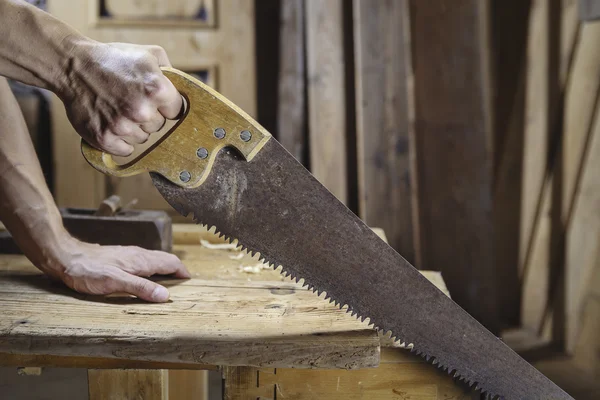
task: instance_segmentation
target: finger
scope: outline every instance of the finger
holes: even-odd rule
[[[129,274],[121,270],[122,274],[118,274],[117,282],[114,283],[113,287],[116,292],[123,292],[137,296],[139,298],[147,301],[160,303],[168,301],[170,295],[168,290],[163,286],[144,278]]]
[[[166,120],[164,116],[157,110],[154,116],[151,121],[145,123],[140,126],[143,131],[149,134],[157,132],[161,130],[164,126],[166,122]]]
[[[150,276],[156,274],[165,275],[169,275],[173,274],[175,277],[182,278],[190,278],[191,276],[189,272],[178,257],[172,254],[160,251],[155,251],[141,250],[142,251],[141,258],[145,268],[145,270]]]
[[[112,132],[117,136],[126,142],[131,145],[144,143],[149,139],[149,134],[144,131],[140,126],[131,120],[125,118],[121,118],[113,127]],[[150,118],[148,118],[142,122],[146,122],[150,120]]]
[[[190,274],[178,257],[172,254],[160,251],[151,251],[135,246],[130,246],[123,248],[126,252],[121,259],[120,268],[125,271],[136,275],[148,277],[155,274],[168,275],[173,274],[179,278],[191,278]]]
[[[100,144],[100,149],[112,155],[117,156],[126,157],[132,154],[134,150],[133,146],[125,141],[121,138],[111,133],[107,133],[104,138]]]
[[[183,107],[183,99],[180,93],[166,76],[162,75],[160,88],[155,95],[155,101],[158,106],[158,110],[166,119],[176,119],[181,115]]]
[[[172,66],[170,61],[166,52],[163,48],[159,46],[151,45],[152,46],[147,46],[147,50],[153,55],[155,56],[158,61],[160,67],[170,67]]]

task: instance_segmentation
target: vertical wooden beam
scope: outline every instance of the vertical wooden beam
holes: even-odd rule
[[[520,286],[518,265],[519,247],[521,177],[523,144],[525,96],[527,38],[530,7],[530,0],[491,1],[490,21],[491,29],[491,60],[493,96],[493,162],[494,166],[493,179],[493,215],[494,259],[497,276],[497,287],[502,289],[502,296],[498,296],[499,317],[503,326],[518,326],[520,307]]]
[[[408,2],[404,0],[389,0],[373,2],[368,0],[354,0],[354,32],[357,135],[358,165],[358,200],[360,216],[370,225],[383,228],[391,245],[410,261],[414,262],[410,176],[409,137],[410,124],[408,112],[409,108],[409,77],[412,73],[410,54],[410,35]]]
[[[277,136],[281,144],[300,162],[304,162],[306,148],[306,122],[305,79],[304,0],[283,0],[281,8],[280,47],[280,66],[279,89],[278,124]]]
[[[454,300],[490,329],[497,330],[498,303],[493,248],[492,209],[491,105],[488,49],[488,2],[477,0],[420,0],[411,3],[411,16],[415,86],[415,138],[420,230],[420,268],[441,270]]]
[[[600,102],[596,102],[596,111],[592,130],[582,162],[580,177],[577,190],[574,196],[573,206],[566,232],[565,273],[565,280],[566,288],[565,297],[566,303],[565,328],[567,350],[572,352],[577,344],[583,320],[582,319],[588,285],[593,275],[599,253],[600,239],[600,182],[598,178],[600,170]],[[596,73],[600,75],[600,65]]]
[[[562,264],[551,259],[551,242],[561,228],[557,227],[553,212],[556,207],[560,207],[559,196],[553,200],[553,194],[560,190],[560,182],[556,180],[552,168],[557,161],[556,156],[556,136],[560,133],[562,125],[565,90],[578,35],[577,5],[571,0],[534,0],[530,21],[526,114],[523,162],[522,211],[520,237],[520,256],[519,261],[522,284],[521,322],[524,329],[534,334],[542,334],[543,322],[547,315],[552,268],[550,264]],[[543,336],[543,340],[551,340],[549,331]],[[553,16],[557,11],[559,14],[558,18]],[[552,70],[555,76],[549,75]],[[556,39],[550,43],[550,38]]]
[[[166,370],[88,370],[89,400],[135,399],[154,400],[168,400],[168,375]]]
[[[310,167],[312,172],[342,203],[347,201],[346,131],[344,41],[343,32],[343,5],[341,0],[311,0],[305,2],[306,8],[307,69],[308,81]]]

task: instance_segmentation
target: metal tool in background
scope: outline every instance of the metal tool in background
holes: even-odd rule
[[[155,186],[172,207],[184,216],[191,214],[196,222],[216,229],[230,240],[236,240],[251,253],[260,253],[260,257],[274,267],[282,266],[282,271],[319,294],[326,291],[326,298],[363,320],[367,319],[377,329],[413,346],[412,351],[453,376],[491,397],[496,396],[507,399],[571,399],[568,395],[513,351],[432,284],[324,187],[259,124],[219,93],[190,76],[172,68],[163,68],[164,72],[186,99],[187,107],[182,117],[172,129],[137,158],[123,165],[117,165],[111,157],[82,142],[83,154],[90,164],[102,172],[116,176],[126,176],[149,171]]]

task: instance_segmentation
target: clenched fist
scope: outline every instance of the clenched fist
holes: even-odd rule
[[[161,73],[160,66],[172,66],[164,50],[157,46],[146,46],[118,43],[107,44],[89,41],[75,47],[73,56],[64,74],[65,81],[57,92],[65,106],[69,120],[81,137],[94,147],[117,156],[128,156],[134,151],[134,145],[146,142],[150,134],[159,131],[164,125],[166,119],[176,119],[180,113],[183,103],[181,96],[171,82]]]

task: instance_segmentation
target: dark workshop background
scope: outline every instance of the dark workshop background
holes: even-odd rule
[[[597,392],[600,375],[600,147],[600,20],[600,0],[258,0],[236,9],[227,0],[163,1],[170,4],[186,4],[189,15],[183,23],[169,25],[169,8],[132,1],[82,1],[48,0],[49,11],[97,40],[160,44],[167,50],[175,67],[197,75],[257,118],[279,141],[339,198],[371,226],[384,228],[390,244],[418,268],[441,271],[454,300],[564,387],[584,396]],[[49,183],[60,206],[97,207],[106,196],[118,193],[125,203],[138,198],[137,208],[170,210],[145,176],[118,180],[94,172],[80,156],[77,137],[64,117],[63,105],[47,94],[14,85]],[[99,6],[94,24],[86,22],[91,4]]]

